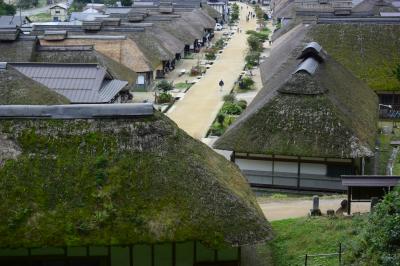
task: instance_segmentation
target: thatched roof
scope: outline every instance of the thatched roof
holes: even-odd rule
[[[215,9],[208,5],[209,4],[202,3],[202,9],[211,17],[215,19],[219,19],[222,18],[222,14]]]
[[[173,54],[165,48],[160,40],[146,30],[145,32],[136,32],[128,35],[131,40],[133,40],[145,57],[147,61],[153,69],[161,65],[162,61],[166,61],[171,60],[175,58],[175,54]]]
[[[250,188],[237,167],[199,141],[193,139],[180,129],[168,117],[156,112],[153,116],[140,118],[51,120],[17,119],[0,120],[0,143],[2,150],[7,147],[8,153],[1,153],[0,184],[0,247],[21,247],[95,245],[119,245],[141,243],[158,243],[174,241],[197,240],[216,247],[224,243],[243,245],[268,240],[271,236],[271,229],[262,213]]]
[[[181,53],[184,51],[185,43],[177,38],[175,36],[168,32],[162,29],[156,25],[155,25],[150,29],[149,28],[148,32],[158,39],[169,52],[174,55],[177,54]]]
[[[400,90],[400,84],[392,73],[395,68],[400,62],[400,25],[370,24],[345,24],[323,25],[318,24],[312,27],[309,32],[307,38],[319,42],[329,54],[353,73],[354,75],[363,80],[374,90],[379,91],[396,90]]]
[[[195,40],[200,38],[198,32],[184,20],[181,18],[179,19],[173,20],[167,23],[160,23],[162,22],[157,23],[157,26],[176,37],[187,45],[189,45],[193,44]]]
[[[27,62],[31,61],[34,55],[36,45],[37,41],[35,38],[31,38],[27,39],[19,38],[18,40],[10,42],[0,42],[0,57],[2,62]]]
[[[240,152],[297,156],[314,157],[354,158],[372,156],[377,126],[377,97],[364,83],[355,77],[341,65],[328,55],[324,55],[325,59],[321,64],[311,58],[306,59],[296,59],[300,54],[305,44],[300,36],[305,32],[298,28],[296,33],[286,37],[283,44],[272,51],[271,56],[263,67],[263,75],[267,76],[264,87],[241,117],[237,120],[215,144],[215,148]],[[275,61],[276,57],[281,60]]]
[[[7,65],[6,69],[0,70],[0,105],[15,104],[15,105],[28,104],[36,105],[43,104],[62,104],[69,103],[68,99],[48,88],[33,80],[27,77],[19,72],[11,66]]]
[[[216,23],[214,19],[207,14],[206,12],[201,9],[196,9],[189,13],[189,12],[182,13],[182,18],[190,24],[197,28],[200,32],[204,32],[204,29],[214,29]]]

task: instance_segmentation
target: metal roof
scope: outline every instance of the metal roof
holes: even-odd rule
[[[304,47],[302,51],[304,52],[305,51],[308,49],[312,49],[316,51],[318,53],[322,50],[322,46],[320,45],[316,42],[311,42],[309,43]]]
[[[318,61],[311,57],[305,59],[298,67],[294,73],[297,73],[301,71],[304,71],[310,74],[311,75],[313,75],[317,69],[319,65]]]
[[[14,16],[6,15],[4,16],[0,16],[0,28],[7,28],[14,27],[18,27],[31,21],[25,16],[20,16],[18,15]]]
[[[35,63],[9,63],[13,66],[20,72],[25,75],[47,87],[68,98],[71,103],[105,103],[114,98],[123,87],[127,85],[127,82],[116,80],[113,82],[107,82],[108,80],[112,80],[112,76],[106,71],[106,69],[96,64],[57,64]]]
[[[85,104],[63,105],[0,105],[0,119],[32,118],[41,119],[60,119],[103,118],[122,118],[144,116],[150,116],[154,114],[153,104],[147,103],[136,103],[134,104]]]
[[[396,186],[400,184],[400,176],[378,176],[372,175],[368,176],[352,175],[344,175],[340,178],[342,178],[342,184],[343,186],[352,187],[391,187]]]
[[[115,80],[105,80],[103,83],[101,88],[99,92],[100,96],[103,100],[103,102],[109,102],[125,87],[128,83],[127,81]]]
[[[310,42],[303,48],[302,52],[298,57],[297,59],[304,59],[310,57],[314,57],[321,62],[322,60],[323,62],[322,46],[316,42]]]

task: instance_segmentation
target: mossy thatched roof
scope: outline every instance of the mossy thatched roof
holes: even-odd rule
[[[308,39],[318,41],[329,54],[353,73],[354,75],[363,80],[374,90],[379,91],[385,91],[400,90],[400,83],[392,73],[395,68],[400,62],[400,25],[366,24],[336,24],[332,25],[316,25],[311,28],[308,34]]]
[[[299,31],[286,39],[284,45],[272,51],[271,56],[263,68],[269,71],[262,74],[268,76],[264,87],[241,117],[230,127],[222,137],[217,140],[214,146],[219,149],[261,154],[267,154],[314,157],[355,158],[372,156],[377,126],[377,98],[367,85],[355,77],[341,65],[329,56],[318,67],[314,74],[299,72],[295,73],[300,61],[296,59],[304,45],[300,40],[303,32]],[[277,56],[282,61],[275,61]]]
[[[10,42],[0,42],[0,60],[3,62],[29,62],[33,59],[35,51],[37,40],[34,38],[25,39],[21,38],[17,40]]]
[[[29,104],[33,105],[46,104],[65,104],[69,103],[69,100],[63,96],[27,77],[19,72],[11,66],[7,66],[6,70],[0,70],[0,105],[14,104],[15,105],[24,105]]]
[[[199,240],[209,245],[216,246],[226,243],[242,245],[268,240],[271,236],[271,229],[260,209],[253,194],[246,181],[236,166],[181,130],[168,117],[156,112],[153,116],[133,119],[63,120],[36,120],[28,119],[0,120],[0,144],[3,151],[0,155],[0,247],[21,247],[152,243],[191,240]]]

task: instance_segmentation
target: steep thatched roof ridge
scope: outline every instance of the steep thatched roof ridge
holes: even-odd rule
[[[166,23],[160,22],[156,24],[164,30],[175,36],[182,41],[187,45],[189,45],[193,44],[196,39],[201,39],[203,36],[203,32],[201,32],[188,23],[187,21],[182,18],[177,19],[170,21],[172,22]]]
[[[11,104],[20,105],[33,104],[31,105],[48,104],[66,104],[70,102],[63,96],[27,77],[19,72],[11,66],[7,66],[7,69],[0,71],[0,104],[3,105]]]
[[[202,4],[202,8],[208,15],[214,19],[218,19],[222,18],[222,14],[212,7],[207,4],[203,3]]]
[[[159,26],[155,25],[151,28],[151,33],[157,38],[158,38],[160,42],[164,45],[164,47],[168,49],[171,54],[176,54],[181,53],[184,51],[185,43],[177,38],[175,36],[168,32],[162,29]]]
[[[266,64],[272,68],[262,67],[269,70],[262,73],[268,77],[263,88],[245,112],[214,145],[217,149],[233,150],[239,152],[317,157],[357,158],[367,156],[372,156],[372,149],[375,139],[377,120],[377,97],[363,82],[356,78],[340,64],[328,56],[324,62],[319,65],[315,74],[310,75],[301,73],[293,74],[297,68],[300,61],[296,59],[304,45],[303,32],[299,29],[286,37],[285,44],[273,51]],[[315,94],[305,93],[304,88],[315,90]],[[282,63],[277,65],[275,60],[277,56],[281,57]],[[299,86],[302,90],[292,90]]]
[[[136,32],[128,35],[130,39],[134,41],[139,48],[141,52],[145,55],[147,61],[153,69],[161,65],[162,61],[166,61],[171,60],[175,58],[175,54],[173,54],[165,48],[159,39],[158,39],[150,32],[146,30],[145,32]]]
[[[400,90],[400,84],[392,73],[395,68],[400,62],[400,25],[370,24],[335,24],[333,25],[316,25],[311,28],[308,34],[307,39],[319,42],[330,55],[342,64],[356,76],[366,82],[373,90],[380,91]]]
[[[237,167],[199,141],[193,139],[180,129],[168,117],[156,112],[154,116],[134,119],[48,120],[17,119],[0,120],[1,146],[12,147],[7,154],[2,153],[0,173],[0,247],[22,247],[88,245],[121,245],[126,244],[197,240],[216,247],[222,244],[243,245],[268,240],[271,236],[271,229],[262,213],[250,188]]]

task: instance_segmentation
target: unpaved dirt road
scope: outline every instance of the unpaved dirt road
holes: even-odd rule
[[[266,217],[270,221],[279,220],[291,218],[295,218],[307,216],[309,212],[312,207],[312,199],[301,199],[297,200],[293,199],[288,200],[264,201],[259,199],[259,204],[262,210]],[[336,211],[340,207],[340,203],[344,198],[338,198],[336,199],[320,199],[320,207],[321,211],[325,214],[328,209],[332,209]],[[352,203],[352,213],[359,212],[364,213],[369,211],[370,203]]]

